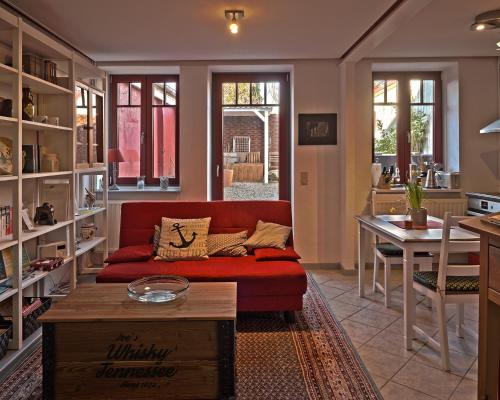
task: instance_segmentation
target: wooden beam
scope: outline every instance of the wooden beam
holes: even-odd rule
[[[403,26],[425,7],[434,0],[397,0],[350,46],[341,57],[342,62],[357,62],[363,58],[369,57],[372,51],[390,36]]]

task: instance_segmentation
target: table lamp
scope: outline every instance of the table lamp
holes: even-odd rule
[[[109,188],[109,190],[119,190],[119,188],[117,184],[117,164],[121,162],[124,162],[125,160],[121,152],[118,148],[110,148],[112,149],[108,149],[108,163],[112,163],[113,164],[112,175],[112,184]]]

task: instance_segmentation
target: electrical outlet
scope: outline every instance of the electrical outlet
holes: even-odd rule
[[[300,175],[300,184],[304,186],[308,185],[308,172],[301,172]]]

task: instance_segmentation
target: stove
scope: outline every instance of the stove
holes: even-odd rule
[[[482,193],[470,192],[466,194],[468,201],[467,215],[478,216],[486,215],[494,213],[500,212],[500,192]]]

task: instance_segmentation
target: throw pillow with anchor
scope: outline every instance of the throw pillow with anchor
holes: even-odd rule
[[[211,218],[191,219],[173,219],[164,217],[162,220],[161,234],[157,253],[156,260],[165,260],[169,261],[182,260],[197,260],[208,259],[207,239]]]

